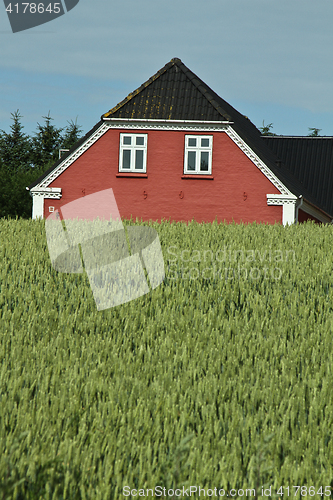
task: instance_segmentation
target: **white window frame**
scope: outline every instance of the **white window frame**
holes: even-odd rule
[[[132,172],[141,173],[146,173],[147,167],[147,142],[148,134],[136,133],[120,133],[119,161],[119,172],[126,173],[124,172],[134,173]],[[143,151],[143,168],[141,169],[135,168],[135,153],[138,149]],[[123,150],[130,150],[131,152],[130,168],[123,168]],[[136,138],[138,137],[144,138],[144,145],[136,145]],[[131,145],[124,144],[124,137],[131,137]]]
[[[213,139],[213,135],[190,135],[185,135],[185,142],[184,165],[184,174],[202,175],[212,175],[212,161]],[[201,152],[209,152],[208,163],[208,170],[204,171],[201,171],[200,168]],[[188,169],[188,154],[191,150],[196,152],[196,161],[195,170]],[[209,146],[201,146],[201,139],[209,139]],[[196,146],[189,146],[189,139],[196,139],[197,141]]]

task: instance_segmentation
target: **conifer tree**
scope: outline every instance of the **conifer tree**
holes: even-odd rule
[[[2,130],[0,132],[0,158],[2,166],[2,170],[5,169],[12,175],[30,170],[31,164],[31,140],[27,135],[23,133],[23,127],[20,121],[22,117],[19,112],[19,110],[11,114],[13,122],[10,128],[10,134]]]
[[[61,148],[64,149],[69,149],[80,139],[81,135],[82,129],[77,123],[77,118],[74,123],[74,120],[68,121],[68,125],[66,128],[62,137],[62,143]]]
[[[46,122],[42,125],[37,123],[37,131],[32,140],[32,159],[34,166],[45,166],[57,160],[58,158],[59,150],[62,145],[62,134],[63,129],[55,127],[51,122],[54,119],[50,117],[50,111],[48,115],[43,117]]]
[[[55,127],[51,122],[53,120],[50,115],[43,117],[45,121],[44,125],[37,124],[37,131],[32,138],[23,133],[23,127],[20,121],[22,117],[18,110],[11,114],[13,122],[8,133],[0,130],[0,217],[19,217],[30,218],[32,213],[32,198],[26,188],[48,169],[59,157],[59,149],[69,149],[80,139],[81,129],[76,122],[70,121],[65,129]]]

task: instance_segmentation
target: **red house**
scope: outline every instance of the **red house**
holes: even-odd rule
[[[63,157],[28,188],[33,198],[33,218],[46,217],[53,211],[61,211],[62,206],[79,198],[112,187],[121,217],[148,220],[201,221],[256,222],[289,224],[310,219],[320,222],[331,222],[333,218],[332,182],[332,138],[309,138],[263,137],[251,121],[222,99],[178,59],[172,59],[164,67],[121,102],[102,116],[97,125]],[[331,153],[324,158],[323,152],[325,148]]]

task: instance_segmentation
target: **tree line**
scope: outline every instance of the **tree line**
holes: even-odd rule
[[[44,121],[42,124],[38,123],[36,131],[31,137],[23,132],[22,117],[18,110],[11,114],[12,123],[9,132],[0,129],[0,217],[20,218],[31,218],[32,210],[32,198],[26,188],[37,179],[54,163],[59,159],[59,149],[69,149],[80,139],[82,130],[76,121],[70,120],[65,128],[56,127],[50,114],[42,117]]]
[[[274,123],[271,123],[267,125],[266,126],[263,120],[263,124],[261,128],[260,126],[259,129],[261,133],[261,135],[268,136],[275,136],[278,135],[272,132],[273,124]],[[308,127],[309,132],[307,136],[310,137],[318,137],[320,136],[319,132],[323,129],[320,129],[312,127]]]

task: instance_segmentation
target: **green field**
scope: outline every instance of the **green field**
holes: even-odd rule
[[[152,224],[159,234],[166,266],[166,277],[163,284],[144,297],[98,313],[86,274],[61,274],[53,270],[48,253],[44,221],[1,219],[0,224],[0,309],[1,313],[0,330],[0,499],[108,499],[135,498],[135,492],[123,496],[125,486],[137,491],[136,498],[152,496],[147,489],[166,488],[166,498],[180,498],[170,490],[193,486],[215,490],[242,490],[233,498],[241,498],[245,488],[256,488],[256,496],[261,496],[261,488],[272,486],[272,495],[284,487],[284,500],[290,487],[290,497],[325,498],[325,490],[333,494],[333,355],[332,342],[333,320],[333,227],[309,224],[288,227],[259,225],[189,224]],[[297,491],[293,486],[307,487]]]

